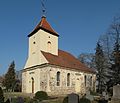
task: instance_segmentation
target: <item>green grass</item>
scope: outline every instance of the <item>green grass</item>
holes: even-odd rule
[[[25,97],[32,96],[32,94],[19,92],[8,92],[3,94],[5,95],[3,96],[10,96],[8,95],[15,96],[20,96]]]
[[[21,93],[13,92],[6,92],[8,93],[4,93],[5,101],[9,98],[14,98],[14,100],[15,102],[17,97],[22,97],[26,99],[29,99],[27,101],[30,99],[30,97],[34,97],[33,96],[32,94],[23,93],[19,92]],[[64,98],[65,97],[57,97],[59,98],[47,99],[49,100],[44,100],[43,103],[62,103]],[[29,102],[27,102],[25,102],[27,103]]]
[[[11,97],[15,99],[14,100],[15,102],[13,103],[16,103],[16,99],[17,97],[21,97],[25,98],[26,102],[24,103],[29,103],[30,97],[31,97],[34,95],[31,96],[31,94],[23,93],[10,92],[12,93],[7,92],[9,93],[4,93],[5,101],[9,98]],[[58,96],[57,98],[54,98],[54,96],[50,97],[53,99],[43,100],[43,102],[41,103],[63,103],[63,98],[64,100],[65,96],[61,97]],[[94,101],[93,101],[90,103],[99,103]]]
[[[56,99],[51,99],[45,100],[42,102],[47,103],[62,103],[64,98],[62,97],[60,97]]]
[[[9,99],[7,98],[11,98],[24,97],[22,98],[34,97],[32,96],[34,95],[25,93],[17,92],[6,92],[8,93],[4,93],[5,100]]]

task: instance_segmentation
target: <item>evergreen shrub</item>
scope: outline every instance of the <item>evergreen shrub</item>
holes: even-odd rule
[[[48,96],[46,92],[43,91],[39,91],[35,93],[35,97],[34,98],[40,101],[45,100],[49,99],[48,98]]]
[[[68,97],[66,97],[63,99],[63,103],[68,103]]]

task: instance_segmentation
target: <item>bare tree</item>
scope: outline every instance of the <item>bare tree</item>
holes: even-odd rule
[[[90,68],[93,68],[94,70],[94,54],[92,53],[81,53],[78,57],[79,60],[83,63]]]

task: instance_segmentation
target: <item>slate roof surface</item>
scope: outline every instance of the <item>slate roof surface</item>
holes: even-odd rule
[[[43,16],[40,22],[35,28],[28,36],[29,37],[33,35],[39,30],[41,29],[45,31],[54,35],[59,36],[57,32],[55,32],[55,30],[51,27],[49,23],[47,22],[46,17]]]
[[[85,72],[91,73],[95,73],[95,71],[89,68],[85,65],[79,61],[79,60],[69,53],[61,50],[58,51],[58,57],[57,55],[53,55],[53,54],[47,52],[41,51],[42,53],[49,63],[50,64],[63,67],[74,69],[79,70]]]

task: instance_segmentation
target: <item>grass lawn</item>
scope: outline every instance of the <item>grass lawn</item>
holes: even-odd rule
[[[63,97],[59,97],[55,99],[44,100],[43,103],[63,103],[63,99],[65,99]]]
[[[11,98],[15,99],[13,100],[16,101],[18,97],[22,97],[26,99],[25,100],[29,101],[31,97],[32,99],[34,96],[35,95],[26,93],[16,92],[7,92],[9,93],[4,93],[5,101],[9,98],[10,99]],[[44,100],[40,103],[63,103],[63,98],[64,100],[65,96],[59,96],[55,97],[53,96],[49,96],[51,97],[47,100]],[[90,103],[99,103],[97,101],[93,101]],[[24,103],[28,103],[30,102],[26,102]],[[15,101],[14,103],[16,103]]]
[[[4,93],[5,100],[9,98],[14,98],[21,97],[26,98],[31,97],[32,99],[33,95],[34,94],[30,94],[18,92],[6,92],[8,93]]]
[[[6,92],[8,93],[4,93],[5,101],[9,98],[10,100],[10,98],[14,98],[15,101],[17,99],[15,98],[22,97],[28,99],[28,100],[34,96],[33,94],[30,94],[18,92]],[[50,99],[42,101],[44,102],[42,103],[62,103],[64,98],[64,96],[62,97],[55,97],[57,98],[51,97]],[[28,103],[27,101],[26,103]]]

